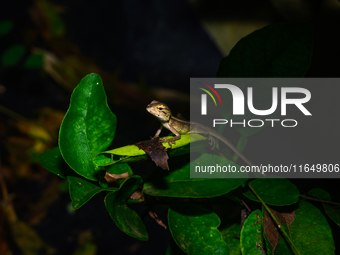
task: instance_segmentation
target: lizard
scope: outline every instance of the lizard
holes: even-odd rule
[[[160,121],[161,125],[152,139],[158,138],[163,128],[163,127],[171,131],[175,136],[169,139],[163,138],[159,139],[162,143],[167,142],[171,148],[171,144],[175,144],[175,141],[180,139],[182,134],[191,134],[195,133],[204,135],[208,136],[214,148],[215,142],[215,138],[221,141],[225,144],[231,149],[246,163],[250,166],[254,166],[234,145],[223,136],[219,133],[212,129],[201,124],[194,122],[190,122],[179,119],[172,116],[170,108],[165,104],[158,101],[154,100],[149,104],[147,105],[146,110]]]

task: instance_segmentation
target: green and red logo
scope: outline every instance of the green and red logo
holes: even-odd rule
[[[201,97],[201,114],[203,115],[207,115],[207,96],[206,94],[202,94]],[[200,82],[196,82],[205,86],[213,92],[217,97],[222,107],[222,102],[220,97],[216,90],[214,88],[207,84]],[[215,104],[216,107],[217,105],[216,101],[212,93],[208,90],[204,88],[200,87],[197,87],[200,89],[205,92],[211,97]]]

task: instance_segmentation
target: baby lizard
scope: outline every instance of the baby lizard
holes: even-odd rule
[[[170,108],[165,104],[155,100],[153,100],[146,108],[146,110],[157,118],[161,122],[161,126],[157,131],[153,139],[159,137],[162,129],[164,127],[174,133],[176,136],[169,139],[162,138],[160,142],[168,142],[169,145],[174,144],[176,140],[180,139],[182,134],[189,134],[196,133],[205,135],[209,136],[209,139],[214,146],[215,142],[214,137],[218,139],[224,143],[237,154],[238,154],[240,158],[250,166],[252,166],[252,164],[235,146],[224,137],[220,134],[212,129],[198,123],[181,120],[176,118],[172,116]]]

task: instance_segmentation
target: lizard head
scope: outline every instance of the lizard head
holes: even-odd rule
[[[170,120],[171,116],[171,111],[169,107],[165,104],[155,100],[153,100],[146,108],[147,111],[153,115],[159,120],[162,122],[166,122]]]

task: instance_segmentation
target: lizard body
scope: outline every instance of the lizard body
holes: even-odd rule
[[[196,133],[205,135],[209,136],[209,139],[214,146],[215,142],[213,137],[217,138],[225,144],[237,154],[238,154],[240,158],[250,166],[252,166],[252,164],[234,145],[219,133],[214,130],[207,127],[198,123],[185,121],[172,116],[170,108],[165,104],[158,101],[154,100],[146,107],[147,111],[156,117],[161,123],[160,127],[153,138],[159,137],[163,127],[169,130],[175,134],[175,137],[168,139],[161,139],[161,142],[167,142],[171,146],[176,140],[180,139],[182,134],[191,134]]]

